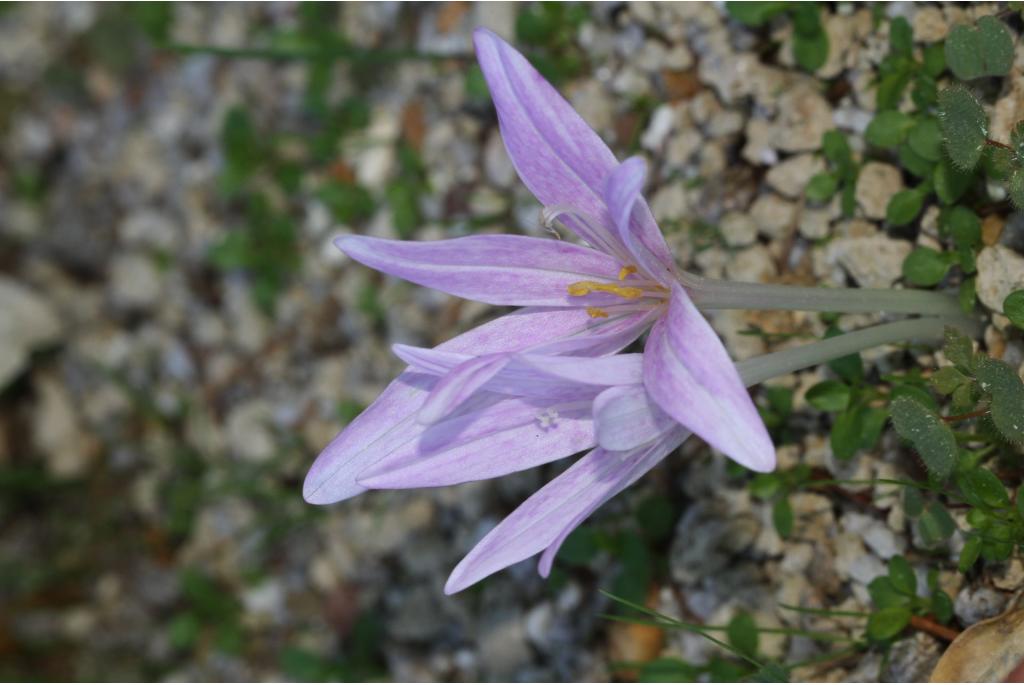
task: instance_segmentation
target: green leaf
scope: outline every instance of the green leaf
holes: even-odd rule
[[[925,73],[932,78],[938,78],[946,68],[946,60],[944,52],[944,44],[940,43],[936,43],[926,46],[922,50],[922,60]]]
[[[782,538],[786,538],[791,535],[794,524],[794,513],[787,497],[783,497],[775,501],[772,512],[772,518],[775,529]]]
[[[938,119],[934,117],[927,117],[918,122],[908,133],[907,141],[915,153],[928,161],[935,162],[941,160],[942,150],[942,133]]]
[[[916,596],[917,588],[917,577],[909,563],[905,558],[900,555],[896,555],[889,560],[889,577],[895,589],[899,592],[907,595]]]
[[[1010,174],[1007,183],[1007,191],[1015,207],[1018,209],[1024,208],[1024,169],[1016,168]]]
[[[828,172],[823,172],[815,175],[811,178],[806,187],[805,192],[806,197],[809,201],[816,202],[824,202],[830,199],[835,193],[838,188],[838,179],[835,174]]]
[[[823,134],[822,145],[822,150],[825,158],[837,167],[844,176],[846,171],[853,163],[852,151],[847,138],[844,134],[837,130],[833,129],[828,131]]]
[[[940,201],[946,204],[951,204],[959,200],[970,187],[975,177],[975,172],[971,170],[963,170],[954,165],[945,155],[935,167],[932,177],[934,189]]]
[[[1024,157],[1024,120],[1017,122],[1011,130],[1011,146],[1013,149],[1013,154],[1019,159]]]
[[[227,112],[221,131],[221,142],[225,157],[225,171],[221,181],[227,193],[237,192],[245,181],[255,170],[261,161],[263,154],[263,141],[257,134],[248,113],[244,108],[236,106]]]
[[[914,220],[922,209],[925,194],[916,188],[897,192],[890,199],[886,209],[886,219],[892,226],[903,226]]]
[[[926,508],[919,520],[919,529],[922,537],[926,544],[932,546],[949,539],[956,530],[956,523],[940,502],[931,502]]]
[[[903,141],[915,123],[911,116],[895,110],[887,110],[877,114],[869,124],[865,132],[865,140],[873,146],[885,148],[895,148]]]
[[[914,80],[911,95],[912,100],[919,111],[929,111],[937,102],[938,91],[937,84],[935,79],[922,72],[918,72]]]
[[[924,287],[936,285],[944,278],[950,266],[950,259],[945,255],[929,247],[917,247],[905,259],[902,266],[902,272],[905,279],[911,284]]]
[[[903,504],[906,515],[912,518],[917,518],[923,513],[924,505],[924,500],[918,488],[909,486],[903,487]]]
[[[759,499],[768,499],[775,495],[778,491],[782,483],[779,475],[776,473],[757,474],[750,482],[748,486],[751,495]]]
[[[948,594],[941,590],[934,590],[931,597],[931,611],[939,622],[944,624],[949,622],[952,618],[954,613],[954,605]]]
[[[1017,490],[1016,496],[1016,503],[1015,501],[1018,517],[1024,522],[1024,485]]]
[[[386,190],[386,198],[391,210],[393,223],[399,236],[404,239],[409,239],[422,222],[419,207],[419,184],[415,181],[399,178],[392,182]]]
[[[1024,290],[1016,290],[1008,295],[1004,300],[1002,305],[1003,313],[1010,319],[1011,323],[1019,328],[1024,328]]]
[[[822,411],[836,412],[844,410],[848,406],[851,394],[851,388],[840,381],[830,380],[825,380],[810,388],[807,392],[805,397],[810,405]]]
[[[973,169],[981,157],[988,133],[988,118],[981,104],[965,87],[957,85],[942,91],[939,95],[939,117],[947,151],[952,162],[960,169]]]
[[[785,683],[790,682],[791,675],[784,665],[772,663],[765,664],[750,677],[753,682],[766,683]]]
[[[1009,497],[1003,484],[991,471],[983,468],[974,468],[958,475],[957,480],[958,486],[968,502],[977,506],[985,506],[998,509],[1008,507],[1010,503]]]
[[[975,212],[965,206],[957,205],[944,212],[940,219],[940,227],[953,238],[955,244],[959,247],[975,248],[981,244],[981,220]]]
[[[644,663],[642,667],[638,678],[638,682],[664,683],[697,682],[702,670],[693,665],[678,659],[669,657],[660,657]]]
[[[976,278],[972,276],[963,280],[958,291],[958,302],[963,312],[969,314],[973,311],[976,298]]]
[[[637,521],[644,534],[649,540],[658,541],[665,540],[671,535],[676,521],[674,508],[670,500],[663,495],[656,494],[645,498],[638,506],[636,512]]]
[[[190,612],[182,612],[175,616],[168,627],[168,635],[170,643],[175,649],[182,650],[190,648],[197,640],[202,628],[202,624],[197,616]]]
[[[892,582],[889,576],[879,576],[872,580],[868,585],[868,591],[873,603],[877,608],[882,609],[894,606],[902,606],[906,604],[908,600],[905,596],[898,592]]]
[[[322,186],[317,193],[318,198],[324,203],[331,212],[336,221],[340,223],[349,224],[369,217],[374,212],[374,201],[369,192],[362,187],[352,183],[337,181],[331,181]]]
[[[895,637],[904,630],[909,623],[912,614],[910,608],[903,606],[896,606],[878,610],[870,615],[867,625],[867,636],[874,641],[885,641]]]
[[[940,393],[944,395],[952,394],[958,387],[965,383],[969,382],[969,379],[954,366],[947,366],[939,369],[933,374],[930,380],[933,387]]]
[[[975,356],[971,339],[959,329],[951,326],[946,326],[944,334],[943,354],[963,372],[969,374],[973,373]]]
[[[858,448],[868,450],[874,448],[889,418],[889,412],[883,407],[865,407],[861,409],[861,423],[862,429],[860,438]]]
[[[912,29],[908,21],[902,17],[896,17],[890,20],[889,28],[890,32],[890,50],[891,54],[907,57],[911,57],[913,50],[913,40]]]
[[[929,472],[940,481],[944,480],[950,475],[956,462],[957,452],[957,443],[950,427],[934,413],[917,401],[908,397],[898,397],[891,403],[890,410],[897,433],[911,443],[922,459]]]
[[[738,612],[727,625],[727,635],[729,643],[740,652],[748,656],[753,656],[757,653],[759,633],[756,623],[750,614],[746,612]]]
[[[958,569],[961,573],[965,573],[973,567],[979,557],[982,546],[982,542],[981,538],[975,535],[969,535],[966,539],[958,560]]]
[[[1012,553],[1014,548],[1013,539],[1013,531],[1009,525],[999,523],[991,526],[985,531],[985,535],[982,539],[982,545],[981,556],[988,561],[1005,561]]]
[[[898,383],[893,386],[891,394],[890,400],[894,400],[901,397],[906,397],[912,399],[928,409],[930,411],[937,413],[939,409],[938,404],[932,396],[924,387],[910,383]]]
[[[744,25],[756,27],[762,25],[782,13],[789,8],[791,2],[769,2],[753,1],[751,2],[726,2],[725,6],[729,15]]]
[[[864,416],[863,407],[857,406],[848,409],[835,417],[830,435],[830,446],[836,458],[843,460],[851,458],[861,447],[862,437],[864,430]]]
[[[905,169],[915,176],[922,179],[931,179],[934,175],[934,170],[936,163],[928,160],[916,153],[909,143],[905,142],[898,147],[898,154],[900,165]]]
[[[793,45],[793,51],[796,62],[804,69],[813,73],[827,62],[830,47],[828,37],[821,23],[820,16],[820,8],[816,2],[796,3],[793,15],[794,28]]]
[[[950,32],[945,43],[945,56],[951,70],[960,80],[971,80],[986,76],[1001,76],[1008,73],[1013,63],[1013,39],[1009,31],[1003,23],[994,17],[986,16],[978,20],[975,28],[963,24],[955,26]]]
[[[856,385],[862,382],[864,377],[863,362],[859,353],[854,353],[831,360],[828,364],[828,368],[849,384]],[[835,323],[831,323],[825,333],[825,339],[843,335],[843,331]]]
[[[599,551],[598,535],[594,528],[583,524],[571,532],[566,538],[562,546],[558,551],[557,557],[560,562],[574,566],[585,566],[590,563]]]
[[[990,396],[990,412],[992,420],[1001,435],[1006,439],[1019,445],[1024,443],[1024,386],[1015,369],[1003,362],[981,355],[976,363],[975,374],[982,390]]]

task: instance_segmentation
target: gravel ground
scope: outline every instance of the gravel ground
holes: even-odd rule
[[[0,600],[0,675],[3,679],[196,680],[354,679],[441,680],[608,680],[617,664],[670,656],[701,664],[718,651],[697,635],[647,630],[601,617],[615,607],[598,589],[630,588],[674,617],[719,624],[745,609],[762,625],[858,633],[849,619],[796,615],[779,604],[861,611],[871,607],[865,586],[910,546],[911,531],[898,498],[879,485],[794,495],[795,529],[785,541],[774,531],[770,504],[755,498],[721,457],[693,440],[631,490],[602,509],[587,530],[616,544],[567,555],[547,582],[526,561],[453,598],[441,593],[447,573],[476,540],[564,464],[497,480],[429,491],[371,493],[325,509],[302,501],[301,479],[321,447],[402,368],[389,344],[432,345],[495,315],[495,310],[382,277],[346,259],[329,242],[339,232],[426,239],[502,230],[543,236],[538,205],[515,177],[472,59],[470,33],[479,24],[514,39],[520,7],[455,3],[428,4],[354,3],[328,10],[280,4],[182,4],[133,10],[79,3],[10,5],[0,11]],[[822,168],[820,137],[837,126],[857,148],[874,108],[873,71],[887,49],[886,25],[874,30],[871,7],[840,3],[826,14],[831,56],[815,76],[794,68],[788,23],[767,39],[729,20],[715,3],[601,4],[565,12],[555,34],[527,53],[550,67],[564,93],[621,156],[636,150],[651,163],[648,199],[680,261],[708,276],[748,281],[886,287],[897,283],[914,235],[885,230],[885,203],[904,183],[896,166],[869,163],[856,187],[857,217],[843,220],[838,202],[819,208],[803,201],[803,186]],[[797,392],[780,463],[839,478],[894,478],[915,467],[892,435],[851,463],[835,460],[828,445],[826,416],[806,406],[802,393],[829,372],[814,370],[773,381]],[[928,633],[910,632],[884,661],[873,651],[796,673],[809,680],[924,680],[945,645]],[[789,344],[744,331],[822,335],[826,327],[816,314],[722,312],[712,321],[737,359]],[[963,627],[1000,611],[1024,578],[1016,562],[969,578],[950,572],[940,577]],[[994,8],[891,4],[885,11],[907,15],[921,44],[942,39],[952,21],[994,12]],[[978,289],[987,305],[1024,278],[1011,220]],[[830,650],[805,638],[763,635],[760,649],[766,657],[796,663]],[[985,343],[1019,365],[1024,351],[997,316]],[[881,372],[907,366],[906,352],[884,347],[864,355]],[[223,50],[157,50],[158,40]],[[844,328],[872,323],[871,316],[846,316]],[[240,46],[260,46],[256,54],[227,54]]]

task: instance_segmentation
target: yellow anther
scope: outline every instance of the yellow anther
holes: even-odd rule
[[[614,294],[625,299],[636,299],[643,296],[644,292],[641,288],[602,283],[591,281],[581,281],[568,285],[567,289],[569,294],[573,296],[583,296],[595,292],[606,292]]]
[[[608,318],[609,314],[604,310],[600,308],[596,307],[587,307],[586,311],[591,318]]]
[[[618,279],[621,281],[625,280],[629,275],[637,273],[638,271],[637,267],[632,265],[628,265],[621,268],[618,275]]]

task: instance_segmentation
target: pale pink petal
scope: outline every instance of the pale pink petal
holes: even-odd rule
[[[497,305],[542,306],[608,306],[622,303],[623,299],[613,294],[596,292],[582,296],[569,295],[568,286],[581,281],[606,281],[615,279],[620,268],[618,261],[596,250],[562,241],[511,235],[484,235],[434,241],[402,241],[347,235],[335,240],[336,245],[353,259],[384,273],[461,297]]]
[[[654,325],[644,352],[644,382],[649,394],[666,413],[732,459],[752,470],[766,472],[775,469],[775,451],[769,434],[734,365],[714,331],[679,285],[674,284],[667,314]]]
[[[595,400],[593,410],[598,445],[610,451],[622,451],[636,448],[655,440],[677,421],[665,413],[649,395],[642,384],[611,387],[601,393]]]
[[[662,439],[637,451],[624,453],[610,453],[600,449],[595,449],[531,496],[477,544],[452,572],[445,587],[446,594],[455,593],[504,568],[527,558],[564,539],[566,529],[575,525],[607,499],[643,475],[682,441],[685,431],[677,425]]]
[[[646,207],[642,201],[641,193],[646,174],[646,164],[642,158],[632,157],[620,164],[610,173],[605,185],[605,200],[621,241],[629,251],[640,270],[665,285],[675,282],[675,266],[666,243],[653,219],[649,221],[644,220]]]
[[[351,497],[366,490],[355,481],[356,475],[407,438],[406,433],[417,426],[415,416],[427,394],[437,381],[437,377],[406,371],[390,384],[371,406],[350,423],[320,454],[306,476],[303,489],[304,499],[315,504],[326,504]],[[443,351],[485,354],[516,350],[543,342],[577,335],[591,327],[593,320],[582,310],[574,308],[563,309],[533,308],[520,310],[478,327],[439,346]]]
[[[466,411],[430,426],[418,436],[413,436],[360,474],[357,479],[362,486],[377,489],[392,489],[442,486],[498,477],[560,459],[590,448],[594,445],[593,423],[590,412],[591,398],[580,401],[557,401],[550,404],[518,398],[507,398],[490,404],[486,393],[478,393],[467,405]],[[474,407],[484,405],[479,411]]]
[[[441,378],[431,390],[417,416],[419,423],[430,424],[436,423],[449,414],[492,379],[508,365],[512,358],[509,352],[474,357],[460,364]]]

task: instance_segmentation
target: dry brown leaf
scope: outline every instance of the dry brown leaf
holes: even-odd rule
[[[930,682],[1020,682],[1020,672],[1024,663],[1024,607],[978,623],[965,630],[948,648],[931,674]]]

